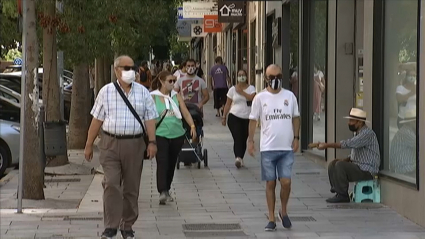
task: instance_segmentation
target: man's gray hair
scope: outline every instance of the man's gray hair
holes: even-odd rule
[[[119,66],[121,59],[127,57],[131,59],[131,57],[127,55],[120,55],[122,56],[118,56],[114,61],[114,68],[117,68]]]

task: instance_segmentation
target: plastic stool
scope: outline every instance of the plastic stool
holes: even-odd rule
[[[359,203],[367,202],[380,203],[380,186],[377,178],[376,176],[374,180],[356,182],[355,186],[354,187],[354,202]]]

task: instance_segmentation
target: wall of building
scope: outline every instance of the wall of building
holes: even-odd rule
[[[270,14],[274,12],[276,18],[282,17],[282,2],[280,1],[267,1],[266,4],[266,15]],[[274,63],[280,66],[282,66],[282,46],[274,48],[273,47],[274,56]],[[268,53],[268,52],[265,54],[273,54],[273,53]],[[265,43],[268,44],[272,44],[270,43]]]
[[[329,0],[328,47],[328,92],[335,92],[335,94],[328,94],[327,106],[329,110],[327,125],[328,141],[338,141],[344,138],[349,138],[352,134],[346,129],[347,123],[341,117],[347,114],[350,107],[354,106],[355,100],[353,93],[358,85],[354,77],[356,70],[355,58],[345,52],[345,44],[351,42],[355,37],[357,45],[356,49],[363,49],[363,63],[364,67],[363,78],[363,108],[367,113],[369,122],[373,123],[372,110],[373,54],[374,25],[374,0],[357,0],[356,18],[358,31],[354,32],[354,1]],[[399,180],[392,179],[382,175],[380,179],[381,187],[381,199],[382,203],[392,208],[405,217],[425,227],[425,203],[425,192],[424,188],[425,182],[425,166],[422,162],[425,157],[425,150],[419,150],[419,191],[415,186]],[[421,16],[419,57],[420,66],[418,82],[425,82],[425,35],[425,24],[423,18],[425,11],[425,4],[422,3]],[[420,96],[425,94],[425,84],[419,84],[418,94],[419,98],[419,127],[417,133],[419,140],[419,149],[425,146],[425,127],[420,127],[425,124],[425,101]],[[329,149],[327,153],[328,163],[334,158],[344,157],[348,153]],[[347,85],[354,85],[348,88]]]

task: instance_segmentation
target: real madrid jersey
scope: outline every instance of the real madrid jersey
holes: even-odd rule
[[[292,150],[292,144],[294,137],[292,118],[300,116],[297,101],[295,95],[290,91],[282,89],[279,93],[275,94],[268,92],[270,91],[265,90],[261,92],[255,97],[253,101],[249,118],[253,120],[260,120],[261,124],[260,147],[260,151]]]

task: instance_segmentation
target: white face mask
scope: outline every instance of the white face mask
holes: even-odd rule
[[[246,76],[238,76],[237,80],[239,81],[237,82],[246,82]]]
[[[407,78],[407,82],[408,81],[412,83],[416,83],[416,76],[408,76]]]
[[[191,75],[195,73],[196,69],[195,67],[188,67],[187,69],[187,73]]]
[[[130,84],[135,81],[135,72],[134,70],[124,71],[124,69],[121,73],[121,80],[128,84]]]

